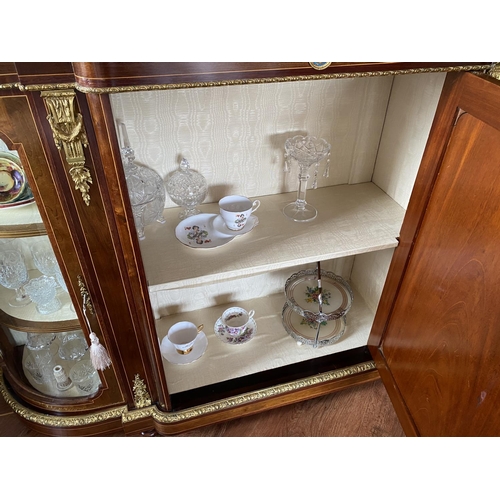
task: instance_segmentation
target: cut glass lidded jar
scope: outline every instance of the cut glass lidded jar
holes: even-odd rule
[[[166,198],[165,189],[162,179],[154,170],[138,165],[134,162],[135,158],[134,150],[129,147],[124,147],[121,151],[124,171],[136,228],[138,236],[141,240],[145,238],[144,231],[144,227],[154,222],[164,223],[163,213]]]
[[[166,189],[169,196],[174,203],[184,208],[179,214],[179,218],[182,219],[201,213],[197,206],[203,202],[208,192],[208,183],[203,175],[191,169],[187,159],[183,158],[178,169],[168,175],[166,182]]]

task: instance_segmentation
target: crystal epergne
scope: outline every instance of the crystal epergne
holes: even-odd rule
[[[203,175],[191,169],[187,159],[183,158],[178,169],[168,175],[166,182],[166,191],[174,203],[184,208],[179,215],[180,220],[201,213],[196,207],[203,202],[208,192],[208,183]]]
[[[29,281],[28,271],[22,253],[13,249],[0,250],[0,284],[9,289],[14,289],[16,294],[15,298],[9,301],[9,304],[14,307],[24,306],[30,303],[31,301],[23,288]]]
[[[290,167],[292,160],[298,164],[299,174],[298,172],[299,184],[296,201],[285,206],[283,210],[284,215],[295,221],[302,222],[313,220],[317,215],[317,210],[311,205],[306,202],[306,197],[307,183],[310,176],[309,171],[311,166],[315,166],[314,173],[313,190],[317,185],[317,176],[320,162],[327,157],[327,163],[324,175],[328,176],[330,145],[323,139],[319,139],[312,136],[302,136],[298,135],[285,140],[285,172],[290,171]]]

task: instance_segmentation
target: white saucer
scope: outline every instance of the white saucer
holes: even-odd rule
[[[238,345],[243,344],[249,341],[254,337],[257,332],[257,325],[254,319],[250,319],[249,324],[244,332],[241,336],[237,337],[232,336],[226,333],[224,326],[220,317],[216,322],[214,326],[214,331],[217,337],[223,342],[229,344]]]
[[[201,357],[206,351],[208,344],[208,340],[204,332],[200,332],[197,336],[194,343],[192,351],[187,354],[179,354],[172,343],[165,336],[163,339],[160,346],[161,353],[164,358],[171,363],[180,365],[192,363]]]
[[[213,221],[213,226],[216,231],[224,235],[233,237],[248,233],[256,226],[257,226],[259,222],[258,218],[254,215],[250,215],[246,224],[241,230],[235,231],[229,229],[225,224],[221,216],[217,215]]]
[[[175,229],[175,236],[183,244],[192,248],[214,248],[228,243],[235,237],[230,237],[215,230],[213,223],[218,215],[214,214],[201,213],[187,218],[180,222]]]

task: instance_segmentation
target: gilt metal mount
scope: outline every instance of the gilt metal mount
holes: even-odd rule
[[[90,184],[92,184],[92,180],[89,169],[85,165],[84,147],[87,147],[88,143],[83,121],[82,115],[77,112],[75,100],[76,96],[74,90],[67,90],[42,91],[41,96],[44,100],[48,113],[47,119],[51,127],[56,147],[63,150],[69,167],[69,173],[75,185],[75,189],[79,190],[86,205],[90,205]]]
[[[134,380],[133,385],[134,401],[136,408],[143,408],[151,406],[151,398],[147,390],[145,382],[140,378],[138,374],[136,374]]]

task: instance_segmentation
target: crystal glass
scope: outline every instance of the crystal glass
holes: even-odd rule
[[[49,349],[52,343],[56,339],[56,334],[52,333],[46,334],[28,333],[27,334],[27,340],[26,347],[33,351],[38,351],[42,350]]]
[[[16,250],[10,249],[5,249],[0,251],[0,284],[6,288],[15,290],[15,298],[10,300],[9,304],[14,307],[24,306],[30,303],[31,301],[23,288],[29,281],[28,272],[22,253]]]
[[[56,290],[57,284],[56,279],[45,275],[38,278],[32,279],[25,287],[26,292],[33,302],[35,302],[37,310],[40,314],[50,314],[55,312],[61,308],[62,304],[56,296]]]
[[[156,221],[164,224],[163,212],[165,205],[166,194],[164,185],[161,177],[153,170],[146,167],[139,166],[134,162],[135,158],[133,149],[129,147],[124,147],[121,151],[126,181],[135,222],[136,229],[139,239],[144,239],[144,227]]]
[[[35,383],[40,384],[49,383],[52,379],[52,373],[55,362],[54,360],[57,353],[57,345],[51,341],[55,338],[55,334],[28,334],[28,341],[25,347],[25,354],[23,364],[25,370],[32,378]]]
[[[23,365],[25,370],[30,375],[32,379],[35,383],[40,384],[46,383],[50,380],[50,376],[51,368],[48,364],[44,364],[39,362],[33,358],[34,357],[30,354],[25,357]]]
[[[69,377],[82,393],[91,394],[97,391],[100,381],[96,370],[93,366],[91,360],[83,360],[74,364],[70,370]]]
[[[60,334],[60,340],[59,357],[65,360],[78,361],[83,358],[88,349],[88,345],[82,331],[74,331]]]
[[[38,270],[43,274],[47,276],[55,276],[60,270],[57,260],[51,245],[48,241],[44,241],[38,243],[31,246],[31,252],[33,257],[33,261]]]
[[[179,219],[183,219],[201,212],[196,207],[203,202],[208,192],[208,185],[204,176],[196,171],[191,170],[190,165],[187,159],[183,158],[178,169],[168,175],[166,182],[166,189],[169,196],[174,203],[184,208],[179,215]]]
[[[299,184],[296,201],[285,206],[283,213],[289,218],[295,221],[302,222],[313,220],[317,215],[317,210],[311,205],[306,202],[306,197],[307,183],[310,176],[309,171],[311,166],[315,166],[313,189],[317,184],[317,178],[319,163],[325,158],[327,158],[327,166],[324,174],[328,176],[328,169],[329,157],[331,146],[323,139],[319,139],[312,136],[297,136],[287,139],[285,143],[285,171],[289,171],[291,162],[298,163],[298,171]]]

